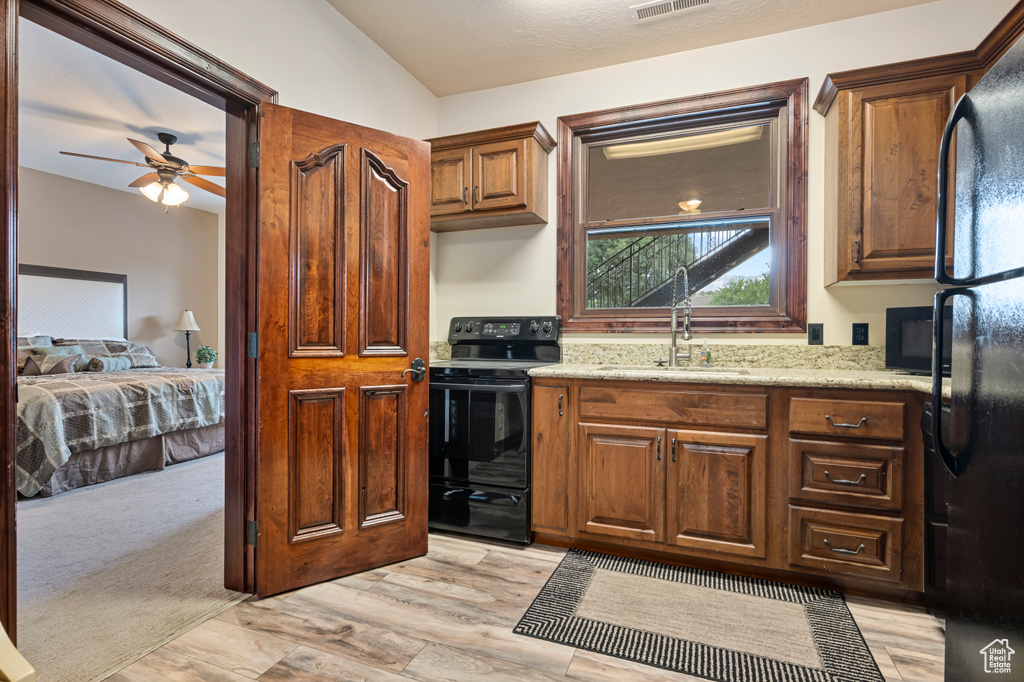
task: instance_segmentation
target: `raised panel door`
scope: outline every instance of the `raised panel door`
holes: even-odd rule
[[[938,154],[942,130],[955,101],[966,89],[966,76],[952,75],[865,88],[850,94],[850,147],[853,158],[853,196],[849,206],[850,239],[838,247],[850,249],[846,258],[849,271],[867,274],[902,272],[929,278],[934,266]]]
[[[565,533],[568,529],[568,462],[571,445],[571,416],[569,412],[569,391],[567,385],[550,386],[534,384],[533,388],[531,416],[533,445],[531,454],[532,484],[532,526],[534,531]]]
[[[664,485],[663,462],[665,442],[665,430],[654,428],[582,423],[580,427],[578,506],[580,531],[587,534],[659,542],[664,537]]]
[[[473,166],[472,211],[484,210],[525,206],[527,154],[527,140],[514,140],[481,145],[473,148]]]
[[[426,317],[413,312],[427,310],[428,255],[429,149],[425,143],[266,103],[261,108],[259,283],[258,433],[256,459],[256,590],[261,597],[424,554],[427,547],[427,384],[402,375],[415,355],[428,356]]]
[[[767,513],[765,487],[766,456],[766,436],[680,430],[670,432],[667,495],[668,542],[677,546],[764,559],[766,551],[765,530]]]
[[[471,187],[471,151],[468,147],[431,152],[431,216],[455,214],[470,210],[469,201],[469,194]]]

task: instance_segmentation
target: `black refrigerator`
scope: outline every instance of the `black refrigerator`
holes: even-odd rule
[[[954,108],[943,136],[939,174],[936,280],[951,287],[936,294],[932,403],[939,404],[942,373],[934,364],[943,354],[943,307],[952,305],[952,394],[947,431],[939,428],[942,410],[935,409],[932,430],[938,457],[952,476],[949,491],[946,579],[946,679],[951,681],[992,680],[1024,680],[1024,41],[1019,40]],[[947,215],[947,182],[951,163],[955,170],[955,195],[953,216]],[[955,258],[952,272],[947,271],[943,256],[948,238],[954,239]]]

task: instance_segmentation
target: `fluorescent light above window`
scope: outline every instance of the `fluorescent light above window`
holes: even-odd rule
[[[610,160],[654,156],[726,146],[759,140],[766,126],[758,125],[707,133],[610,146],[602,148],[605,158]]]

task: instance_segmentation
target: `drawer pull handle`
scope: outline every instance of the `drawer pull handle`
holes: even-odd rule
[[[857,486],[861,484],[866,478],[866,474],[861,474],[859,479],[855,480],[838,479],[834,479],[828,470],[825,470],[824,473],[832,483],[836,484]]]
[[[848,549],[832,547],[828,539],[826,537],[823,541],[826,546],[833,552],[837,553],[855,555],[859,554],[864,548],[865,550],[865,546],[862,542],[856,550],[852,550]]]
[[[859,423],[855,424],[839,423],[834,422],[830,415],[826,415],[826,418],[830,424],[834,427],[839,428],[859,428],[864,425],[867,421],[867,417],[862,417]]]

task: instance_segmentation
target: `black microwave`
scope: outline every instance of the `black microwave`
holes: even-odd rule
[[[917,374],[932,374],[933,326],[933,308],[928,306],[886,308],[886,332],[885,363],[886,369],[899,370]],[[952,306],[946,306],[944,310],[944,334],[942,367],[944,376],[949,376],[950,369],[952,320]]]

